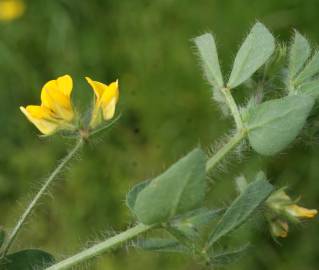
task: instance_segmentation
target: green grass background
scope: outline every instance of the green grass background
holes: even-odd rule
[[[27,8],[23,17],[10,23],[0,23],[0,224],[8,229],[12,226],[30,195],[71,145],[72,141],[59,138],[39,138],[36,130],[19,111],[19,105],[38,104],[41,87],[47,81],[63,74],[71,74],[75,80],[74,95],[79,107],[85,109],[92,94],[84,79],[87,75],[99,81],[110,82],[118,78],[120,82],[121,96],[118,111],[122,112],[122,117],[115,127],[88,145],[63,175],[33,216],[25,230],[20,234],[15,249],[34,247],[44,248],[60,258],[73,254],[93,242],[126,228],[133,220],[124,202],[126,191],[135,183],[155,175],[198,144],[208,147],[214,140],[219,139],[228,131],[232,124],[230,120],[222,118],[217,107],[212,100],[210,87],[203,79],[191,39],[208,30],[213,31],[218,42],[219,53],[225,76],[229,73],[230,67],[238,46],[253,23],[258,20],[267,25],[279,40],[288,41],[294,27],[305,34],[314,44],[319,41],[318,14],[319,2],[315,0],[269,0],[265,1],[215,0],[134,0],[82,0],[31,0],[26,2]],[[215,178],[217,186],[209,195],[210,206],[222,206],[229,202],[236,194],[233,183],[234,177],[243,172],[251,176],[260,168],[266,169],[270,180],[279,186],[289,184],[293,196],[301,195],[303,205],[319,208],[319,152],[318,139],[314,137],[311,144],[297,144],[274,158],[264,158],[252,153],[245,156],[244,160],[230,162],[227,170],[219,173]],[[240,263],[228,269],[247,270],[265,269],[280,270],[316,270],[319,265],[319,225],[317,219],[293,229],[288,238],[278,244],[273,241],[265,228],[258,223],[241,232],[241,237],[250,239],[254,247]],[[111,254],[106,254],[88,266],[88,269],[167,270],[194,270],[203,268],[191,260],[182,256],[149,253],[123,248]]]

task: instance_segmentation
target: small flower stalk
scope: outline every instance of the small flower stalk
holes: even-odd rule
[[[282,188],[273,193],[268,199],[266,203],[268,208],[267,219],[269,223],[270,227],[270,231],[273,237],[277,237],[284,238],[288,236],[289,226],[288,222],[294,223],[294,224],[298,223],[303,219],[312,219],[317,215],[318,211],[315,209],[308,209],[300,206],[296,204],[296,200],[292,200],[285,191],[285,188]]]

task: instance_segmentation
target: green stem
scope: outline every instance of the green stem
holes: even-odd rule
[[[231,93],[229,88],[222,88],[221,91],[224,95],[226,102],[234,118],[237,128],[237,130],[241,130],[243,127],[243,125],[240,113],[236,103]]]
[[[225,144],[222,148],[218,150],[216,154],[215,154],[207,161],[206,166],[206,171],[208,172],[212,170],[215,166],[218,163],[223,159],[225,155],[235,148],[245,137],[246,135],[246,131],[243,129],[239,131],[229,140],[229,142]]]
[[[89,248],[49,267],[45,270],[62,270],[69,269],[74,266],[78,264],[88,260],[114,248],[122,243],[127,241],[138,235],[143,233],[153,228],[155,226],[150,226],[139,224],[138,225],[119,234]],[[228,153],[234,148],[245,138],[246,134],[246,129],[240,128],[236,134],[231,138],[229,142],[222,147],[214,156],[207,161],[206,166],[206,171],[208,172],[213,169],[218,162]],[[230,93],[229,94],[236,108],[237,113],[240,120],[240,127],[242,127],[241,119],[236,105]]]
[[[5,244],[3,248],[3,255],[1,256],[5,256],[9,250],[15,239],[17,235],[21,229],[39,201],[43,196],[52,182],[65,166],[72,158],[75,154],[81,147],[83,143],[83,139],[79,139],[75,146],[59,164],[55,169],[45,181],[41,188],[34,197],[27,207],[24,212],[19,219],[16,225],[12,231]]]
[[[46,268],[46,270],[62,270],[69,269],[74,266],[82,262],[86,261],[107,251],[137,236],[138,235],[143,233],[153,228],[155,226],[150,226],[139,224],[134,227],[127,230],[98,244],[95,245],[90,248],[83,251],[58,263]]]
[[[89,248],[75,255],[53,265],[45,269],[48,270],[62,270],[69,269],[74,266],[80,263],[88,260],[114,248],[122,243],[127,241],[138,235],[143,233],[155,227],[141,224],[138,225],[104,241]],[[206,164],[206,170],[209,171],[229,152],[239,143],[246,137],[246,133],[244,129],[237,133],[232,137],[230,141],[213,156]]]

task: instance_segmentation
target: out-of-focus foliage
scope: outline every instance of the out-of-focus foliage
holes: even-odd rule
[[[124,203],[125,193],[136,182],[156,175],[199,143],[206,147],[228,129],[230,122],[221,118],[216,105],[211,99],[211,92],[207,83],[203,81],[197,58],[193,53],[191,38],[209,30],[213,31],[217,38],[217,47],[222,43],[223,49],[219,50],[222,70],[230,70],[240,38],[244,36],[243,29],[248,29],[257,19],[266,24],[276,37],[287,41],[290,29],[296,28],[312,41],[318,43],[317,11],[319,4],[316,0],[284,0],[252,1],[248,4],[237,0],[162,1],[100,0],[81,1],[71,0],[25,0],[26,9],[22,17],[9,22],[0,22],[0,193],[1,225],[12,226],[18,214],[17,204],[24,204],[31,189],[37,187],[34,181],[40,181],[66,151],[68,144],[61,138],[42,139],[38,137],[36,129],[25,120],[19,109],[20,105],[37,103],[42,83],[69,72],[77,79],[74,99],[78,106],[86,109],[91,101],[92,93],[84,79],[86,75],[107,83],[119,79],[121,96],[119,109],[122,113],[122,118],[112,129],[86,147],[82,159],[73,162],[73,171],[67,171],[56,186],[53,199],[47,199],[29,223],[29,228],[20,235],[20,248],[39,247],[58,255],[58,259],[77,251],[87,244],[112,234],[113,229],[124,229],[131,216]],[[318,133],[319,122],[315,119],[314,131],[304,134],[307,144],[296,144],[282,155],[269,159],[252,154],[246,157],[244,163],[231,162],[232,173],[225,175],[222,170],[213,176],[213,180],[219,182],[218,189],[213,186],[208,198],[217,207],[223,207],[236,193],[232,180],[241,172],[253,176],[260,167],[267,169],[267,175],[274,184],[281,185],[289,184],[299,194],[306,194],[305,203],[316,207],[319,202]],[[299,270],[318,269],[317,245],[319,238],[319,227],[315,222],[308,225],[300,232],[296,229],[278,246],[260,224],[256,223],[242,229],[240,238],[249,237],[258,248],[251,249],[252,255],[243,259],[241,263],[230,267],[234,270],[245,269]],[[134,251],[128,253],[123,249],[111,255],[105,255],[89,267],[89,269],[166,269],[182,270],[202,268],[183,257]],[[216,200],[214,194],[230,194]],[[244,101],[239,90],[235,94],[237,99]],[[270,89],[272,94],[279,89]]]

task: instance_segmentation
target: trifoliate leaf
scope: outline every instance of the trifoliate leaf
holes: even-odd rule
[[[274,38],[267,28],[262,24],[258,22],[254,25],[249,34],[241,46],[235,58],[232,71],[227,85],[229,88],[233,88],[239,85],[246,80],[259,68],[267,61],[274,51],[275,47],[275,43]]]
[[[314,98],[307,96],[292,95],[290,96],[265,102],[256,106],[251,109],[244,119],[248,132],[248,136],[250,144],[257,153],[264,155],[273,155],[281,151],[289,145],[297,136],[303,127],[310,112],[314,104]]]
[[[217,51],[215,41],[213,35],[209,33],[206,33],[206,34],[199,36],[194,39],[195,44],[196,44],[206,77],[209,82],[214,86],[216,86],[220,88],[224,86],[223,78],[222,75],[219,63]]]
[[[179,214],[185,213],[201,206],[205,195],[206,180],[205,163],[206,157],[202,150],[198,149],[195,149],[186,156],[178,161],[162,174],[151,181],[138,195],[134,207],[134,211],[139,221],[145,224],[153,224],[165,222]]]
[[[273,190],[272,185],[266,180],[260,178],[249,184],[246,188],[235,200],[229,207],[223,216],[213,232],[210,236],[208,245],[210,247],[218,240],[222,237],[228,234],[237,228],[241,225],[260,207],[262,203],[266,200]]]

